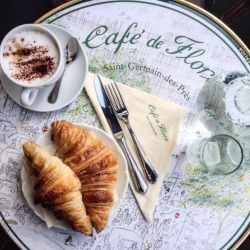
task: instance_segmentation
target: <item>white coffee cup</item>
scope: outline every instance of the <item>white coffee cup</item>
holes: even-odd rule
[[[21,94],[20,99],[21,105],[28,106],[32,105],[35,100],[38,93],[39,89],[44,88],[53,84],[58,80],[63,73],[65,62],[64,50],[60,44],[59,40],[51,31],[39,24],[24,24],[12,29],[2,40],[0,52],[0,61],[3,72],[11,82],[11,84],[15,84],[23,88]]]

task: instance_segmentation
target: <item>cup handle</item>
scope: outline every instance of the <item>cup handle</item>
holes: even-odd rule
[[[20,100],[22,105],[27,106],[29,106],[33,104],[33,102],[34,102],[39,90],[38,88],[23,88],[22,93],[21,91],[21,96]]]

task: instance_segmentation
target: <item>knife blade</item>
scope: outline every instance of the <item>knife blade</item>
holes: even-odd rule
[[[142,194],[146,194],[148,187],[147,181],[145,179],[137,165],[137,164],[128,146],[121,127],[114,111],[112,107],[109,99],[107,95],[100,77],[96,75],[94,80],[95,86],[95,88],[99,102],[100,105],[108,123],[111,129],[114,136],[118,142],[124,153],[128,162],[128,165],[131,178],[134,186],[137,191]]]

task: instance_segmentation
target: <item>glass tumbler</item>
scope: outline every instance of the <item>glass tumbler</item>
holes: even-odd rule
[[[196,106],[198,115],[200,120],[208,130],[214,133],[215,129],[221,131],[216,133],[230,134],[228,135],[238,134],[250,137],[250,104],[249,100],[250,92],[250,73],[234,71],[232,72],[226,72],[219,74],[207,81],[201,89],[197,99],[197,104]]]
[[[193,165],[199,167],[201,166],[207,169],[216,174],[229,174],[233,172],[239,168],[243,160],[243,150],[241,144],[234,138],[228,135],[224,134],[219,134],[209,137],[204,137],[197,139],[188,145],[186,152],[187,156],[187,160]]]

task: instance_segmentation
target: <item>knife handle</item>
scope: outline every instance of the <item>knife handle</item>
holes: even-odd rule
[[[158,174],[157,174],[149,160],[146,155],[133,130],[129,123],[127,123],[127,127],[130,133],[132,138],[137,152],[145,175],[148,181],[152,184],[156,183],[158,178]]]
[[[125,139],[124,136],[119,139],[119,140],[121,143],[124,152],[125,152],[127,160],[128,160],[128,164],[130,172],[130,175],[135,188],[138,192],[142,194],[146,194],[148,189],[148,185],[143,175],[138,167],[136,162],[128,147]]]

